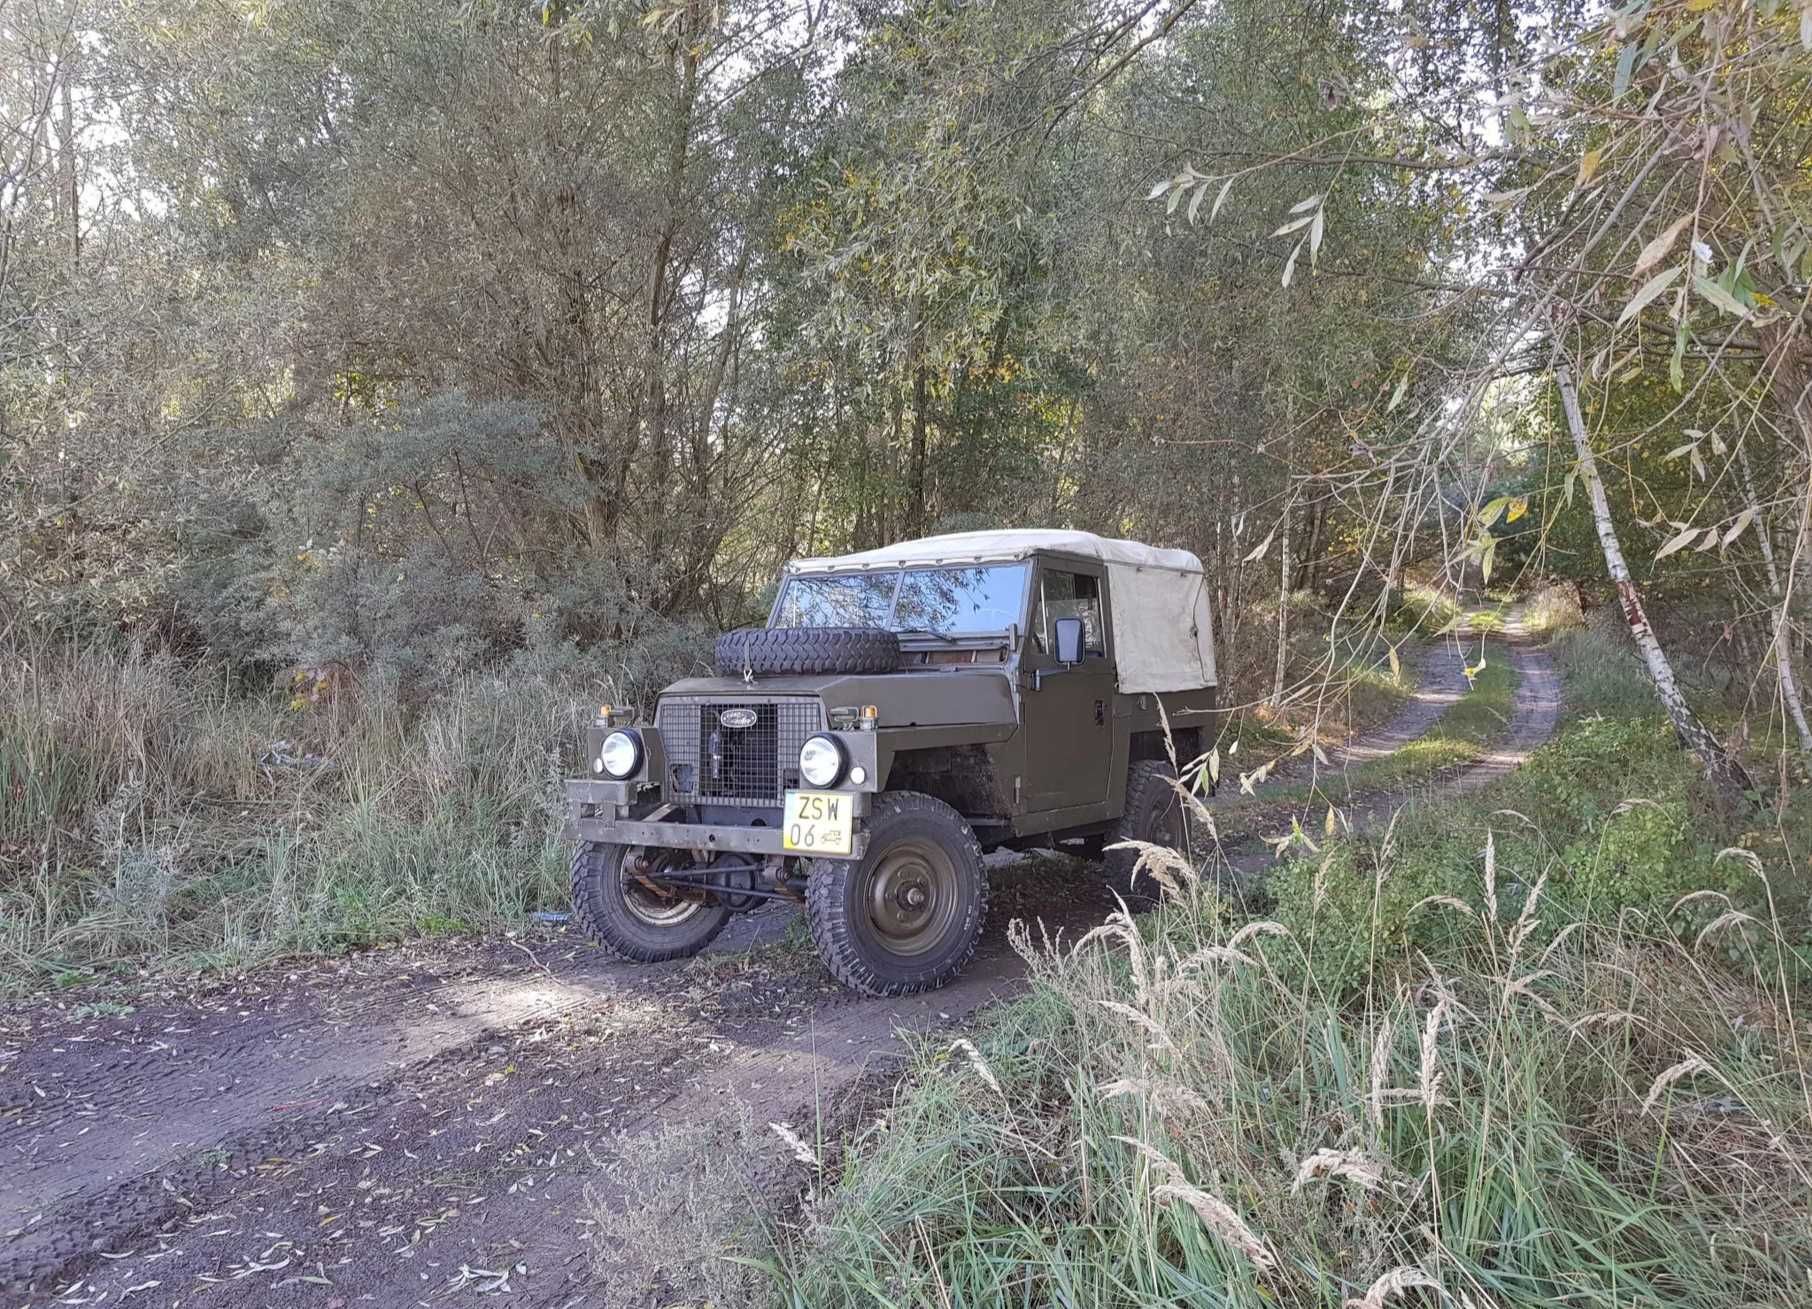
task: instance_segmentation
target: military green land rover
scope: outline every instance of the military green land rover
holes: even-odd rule
[[[767,625],[718,638],[717,676],[678,681],[660,695],[650,722],[608,708],[587,733],[590,777],[568,783],[575,914],[591,936],[624,958],[651,962],[694,955],[736,914],[777,898],[803,903],[813,939],[831,973],[848,988],[895,996],[945,985],[973,956],[988,904],[984,850],[1052,846],[1093,854],[1124,838],[1179,845],[1185,825],[1170,758],[1194,758],[1212,738],[1216,682],[1208,589],[1196,555],[1070,531],[984,531],[932,537],[847,556],[800,560],[787,566]]]

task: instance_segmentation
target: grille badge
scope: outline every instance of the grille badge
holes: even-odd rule
[[[758,720],[757,711],[744,707],[735,707],[722,711],[719,716],[719,722],[723,727],[733,729],[745,729],[755,726]]]

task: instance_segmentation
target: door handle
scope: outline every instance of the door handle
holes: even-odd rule
[[[1094,701],[1094,720],[1097,726],[1104,725],[1105,719],[1105,702],[1099,698]]]

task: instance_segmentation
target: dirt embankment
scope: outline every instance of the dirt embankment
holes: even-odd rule
[[[605,1241],[585,1196],[614,1152],[662,1124],[711,1121],[740,1103],[760,1122],[810,1123],[900,1045],[900,1031],[946,1026],[1017,985],[1021,964],[1006,943],[1005,924],[1018,917],[1073,936],[1098,922],[1114,900],[1097,871],[1073,861],[1035,858],[995,866],[996,892],[981,957],[952,988],[906,1001],[863,1000],[835,989],[776,912],[744,919],[706,955],[685,965],[622,966],[563,932],[515,941],[414,946],[259,973],[233,984],[146,992],[128,1014],[97,1006],[22,1005],[0,1017],[0,1304],[279,1306],[438,1305],[481,1293],[513,1305],[577,1305],[589,1295],[588,1242]],[[1486,758],[1440,786],[1476,786],[1514,766],[1553,730],[1559,696],[1545,655],[1514,645],[1521,676],[1514,718]],[[1430,653],[1421,692],[1389,723],[1346,750],[1355,761],[1416,738],[1452,703],[1458,653]],[[1359,818],[1380,816],[1402,797],[1374,797]]]

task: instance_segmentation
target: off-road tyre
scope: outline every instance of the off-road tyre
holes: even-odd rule
[[[879,674],[895,671],[900,665],[900,646],[896,634],[885,629],[868,627],[816,627],[808,628],[747,628],[718,636],[715,649],[717,671],[721,676],[804,675],[847,673]]]
[[[721,932],[732,912],[722,905],[685,901],[690,908],[672,922],[663,925],[649,920],[651,911],[638,912],[637,904],[657,904],[659,899],[624,874],[624,861],[631,847],[614,844],[581,843],[571,862],[571,885],[574,913],[589,939],[627,961],[650,963],[685,958],[697,954]]]
[[[869,841],[862,860],[817,859],[809,867],[806,915],[813,941],[827,969],[842,986],[871,996],[900,996],[940,988],[958,975],[974,956],[987,911],[988,887],[981,849],[971,828],[954,809],[933,797],[911,792],[889,792],[876,797],[865,827]],[[933,903],[923,928],[909,936],[919,912],[903,899],[913,886],[934,884]],[[884,895],[890,883],[897,893],[890,900]]]
[[[1168,761],[1142,760],[1130,765],[1123,815],[1104,843],[1110,847],[1122,841],[1135,840],[1174,849],[1188,855],[1189,828],[1187,804],[1174,788],[1177,772]],[[1129,886],[1140,855],[1137,850],[1109,850],[1104,853],[1104,863],[1115,886],[1146,896],[1155,896],[1160,887],[1146,875],[1140,877],[1138,886]]]

